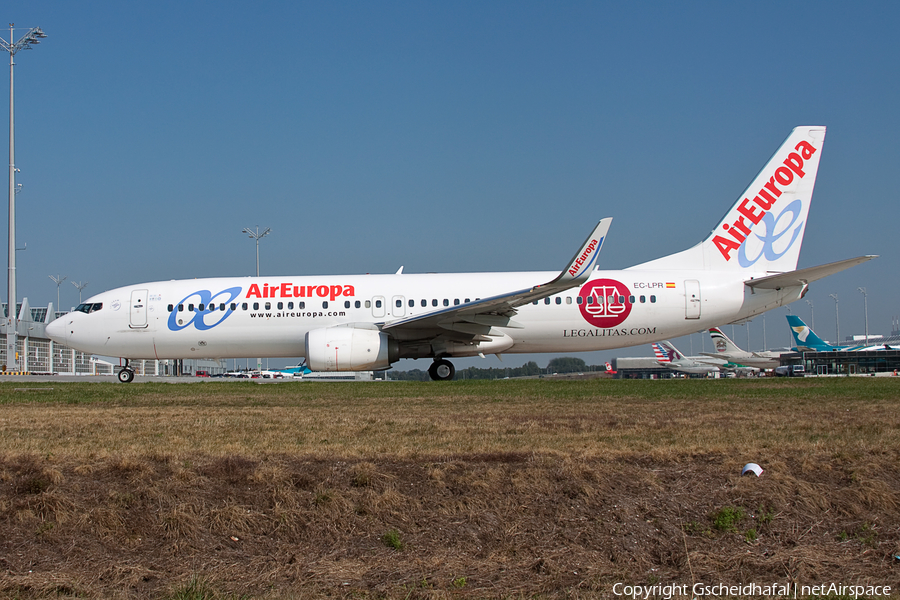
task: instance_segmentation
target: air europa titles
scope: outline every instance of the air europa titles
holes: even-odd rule
[[[757,193],[753,200],[744,197],[736,209],[740,214],[734,222],[730,224],[726,222],[721,226],[731,238],[721,235],[717,235],[713,238],[713,242],[727,261],[731,259],[730,251],[739,249],[741,245],[749,235],[753,226],[759,223],[770,210],[787,186],[791,184],[795,178],[802,179],[806,174],[803,169],[805,161],[811,158],[817,149],[806,141],[801,141],[795,147],[796,152],[791,152],[783,162],[783,166],[778,167],[775,172]]]
[[[570,267],[568,271],[569,275],[576,276],[585,264],[590,264],[594,259],[588,260],[590,256],[602,242],[603,238],[599,239],[601,240],[592,239],[583,252],[574,262]]]
[[[350,285],[306,285],[294,285],[287,283],[276,284],[270,285],[266,283],[260,288],[258,284],[250,284],[246,298],[312,298],[316,297],[327,298],[333,301],[340,296],[355,296],[354,286]]]

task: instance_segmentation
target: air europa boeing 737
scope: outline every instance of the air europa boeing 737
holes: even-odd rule
[[[134,378],[128,359],[303,357],[314,371],[385,370],[402,358],[434,358],[428,374],[435,380],[452,380],[455,370],[448,358],[507,353],[571,352],[602,350],[655,342],[746,319],[803,297],[810,282],[873,258],[865,256],[796,271],[825,133],[825,127],[797,127],[705,240],[689,249],[619,271],[602,271],[595,267],[612,219],[602,219],[561,272],[406,274],[378,275],[199,279],[137,284],[98,294],[46,327],[49,338],[85,352],[125,358],[127,364],[117,377],[125,383]]]

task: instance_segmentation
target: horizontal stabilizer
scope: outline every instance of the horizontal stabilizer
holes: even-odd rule
[[[878,256],[876,255],[868,255],[850,259],[827,264],[749,280],[745,281],[746,286],[756,289],[781,289],[789,287],[801,287],[809,283],[868,261]]]

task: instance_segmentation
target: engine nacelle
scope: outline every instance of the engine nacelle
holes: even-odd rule
[[[381,370],[389,368],[399,358],[399,347],[398,342],[386,334],[378,330],[349,327],[329,327],[310,331],[306,334],[305,343],[307,365],[314,371],[344,371]]]

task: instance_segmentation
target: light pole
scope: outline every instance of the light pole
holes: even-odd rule
[[[67,276],[63,276],[57,275],[58,276],[49,275],[49,278],[57,284],[58,291],[57,294],[57,302],[56,309],[59,310],[60,297],[60,293],[59,289],[62,282],[67,279]]]
[[[835,344],[840,344],[839,325],[839,317],[838,302],[838,298],[837,294],[828,294],[834,300],[835,304],[835,311],[836,331],[836,335]]]
[[[811,313],[811,317],[810,328],[815,331],[814,314],[814,308],[813,303],[809,300],[808,299],[804,301],[810,306]]]
[[[865,322],[865,342],[868,346],[869,338],[868,324],[867,309],[867,293],[866,288],[862,287],[858,287],[858,291],[863,294],[864,298]]]
[[[75,283],[77,282],[72,282],[72,283],[79,291],[79,304],[83,303],[82,302],[82,290],[87,286],[89,282],[85,282],[81,283],[82,282]]]
[[[241,232],[247,234],[251,239],[255,239],[256,243],[256,274],[259,278],[259,240],[267,235],[271,232],[271,228],[267,228],[260,233],[258,225],[255,231],[248,228],[244,228]]]
[[[14,36],[14,24],[10,23],[10,37],[8,42],[0,37],[0,46],[10,54],[9,117],[9,217],[8,221],[9,231],[8,250],[9,254],[8,281],[8,305],[6,325],[6,370],[18,371],[17,340],[17,306],[15,252],[16,254],[15,233],[15,195],[17,187],[15,180],[14,123],[14,81],[13,77],[14,55],[19,51],[40,43],[40,39],[47,37],[38,26],[31,29],[17,41],[13,42]]]
[[[258,278],[260,274],[259,265],[259,240],[269,234],[271,229],[267,227],[264,231],[260,232],[257,224],[255,231],[245,227],[241,232],[247,234],[251,239],[255,239],[256,245],[256,274]],[[262,371],[262,362],[261,357],[257,359],[257,371]]]

